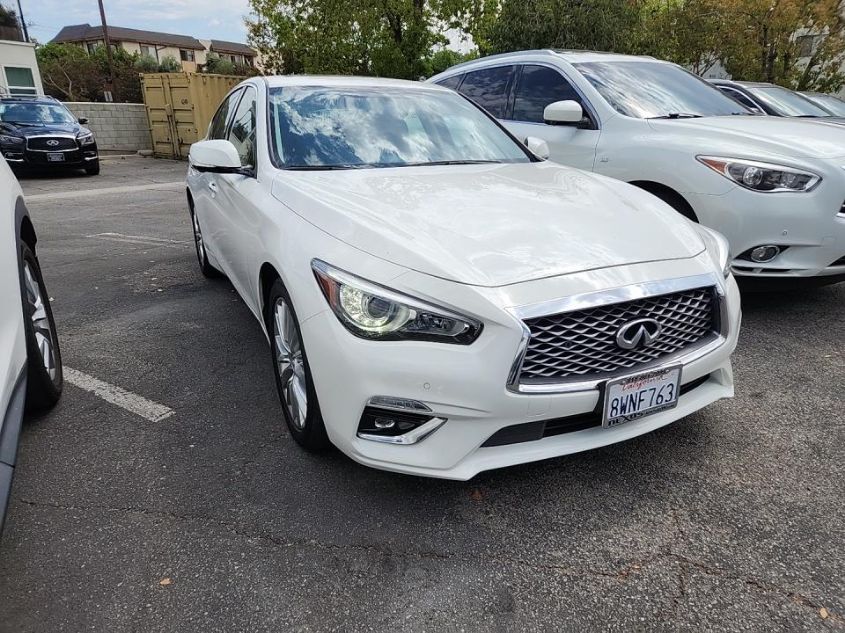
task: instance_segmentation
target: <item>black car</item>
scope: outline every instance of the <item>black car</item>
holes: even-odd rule
[[[63,103],[51,97],[0,96],[0,152],[12,168],[39,168],[84,169],[88,175],[97,175],[100,169],[97,144],[92,132],[84,126],[88,119],[77,119]]]
[[[838,116],[830,110],[804,96],[799,93],[774,84],[761,82],[750,82],[716,79],[710,79],[711,83],[724,93],[753,111],[770,116],[810,118],[823,120],[828,123],[845,124],[845,118]]]

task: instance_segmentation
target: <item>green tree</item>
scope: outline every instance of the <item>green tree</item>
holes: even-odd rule
[[[51,44],[40,46],[36,49],[36,56],[44,88],[47,94],[66,101],[94,101],[101,94],[105,79],[94,59],[81,47],[69,44]]]
[[[168,55],[160,60],[158,71],[163,73],[174,72],[182,72],[182,66],[179,60],[177,60],[173,55]]]
[[[236,70],[235,65],[230,60],[222,59],[217,55],[209,52],[204,70],[205,73],[223,74],[234,75]]]
[[[247,21],[250,43],[261,55],[266,71],[276,73],[301,72],[376,75],[416,79],[426,75],[433,46],[447,42],[441,31],[444,21],[438,11],[440,4],[423,0],[250,0],[253,17]]]

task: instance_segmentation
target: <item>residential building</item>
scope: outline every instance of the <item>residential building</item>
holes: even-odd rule
[[[43,95],[44,92],[35,54],[35,44],[24,42],[20,31],[13,27],[4,27],[0,35],[0,94],[27,95]]]
[[[169,55],[180,62],[183,71],[192,72],[199,70],[206,63],[207,53],[213,52],[235,63],[253,65],[256,52],[244,44],[214,40],[201,41],[191,36],[149,31],[109,25],[108,31],[111,44],[130,52],[152,57],[160,62]],[[51,42],[56,43],[69,43],[85,47],[90,52],[98,46],[105,45],[102,25],[81,24],[63,27]]]

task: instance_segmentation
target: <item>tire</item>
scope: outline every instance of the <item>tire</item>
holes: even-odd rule
[[[100,174],[100,164],[98,160],[90,166],[85,168],[85,171],[88,176],[94,176]]]
[[[202,231],[196,214],[193,205],[189,203],[189,207],[193,234],[196,254],[200,269],[202,273],[205,277],[210,279],[220,277],[221,275],[220,271],[210,264],[202,235]]]
[[[63,386],[63,374],[60,348],[54,320],[48,295],[37,258],[28,245],[22,244],[21,253],[23,286],[22,291],[22,305],[24,317],[27,354],[27,387],[26,410],[33,411],[54,406],[61,395]]]
[[[289,295],[281,280],[277,279],[271,288],[266,310],[266,318],[271,340],[271,354],[277,389],[286,423],[293,438],[300,446],[309,451],[325,450],[330,444],[326,433],[312,376],[303,344],[300,327]],[[289,362],[284,361],[283,349],[288,350]]]

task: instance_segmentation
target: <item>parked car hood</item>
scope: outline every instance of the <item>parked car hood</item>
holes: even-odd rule
[[[308,221],[332,235],[364,251],[410,269],[462,283],[483,286],[499,286],[587,270],[651,261],[690,258],[702,252],[704,245],[693,225],[652,195],[619,181],[550,163],[432,166],[324,171],[280,171],[273,184],[274,196]]]
[[[4,122],[0,121],[0,133],[8,134],[21,137],[38,136],[54,133],[58,135],[71,135],[76,136],[83,132],[89,131],[78,123],[69,123],[65,124],[57,123],[44,124],[40,123],[24,123]]]
[[[845,156],[845,127],[823,122],[827,119],[803,118],[788,118],[769,116],[727,116],[669,120],[649,120],[652,128],[663,133],[672,134],[681,130],[700,134],[702,139],[702,149],[720,140],[736,141],[741,145],[746,155],[762,150],[789,157],[800,156],[807,158],[836,158]]]

